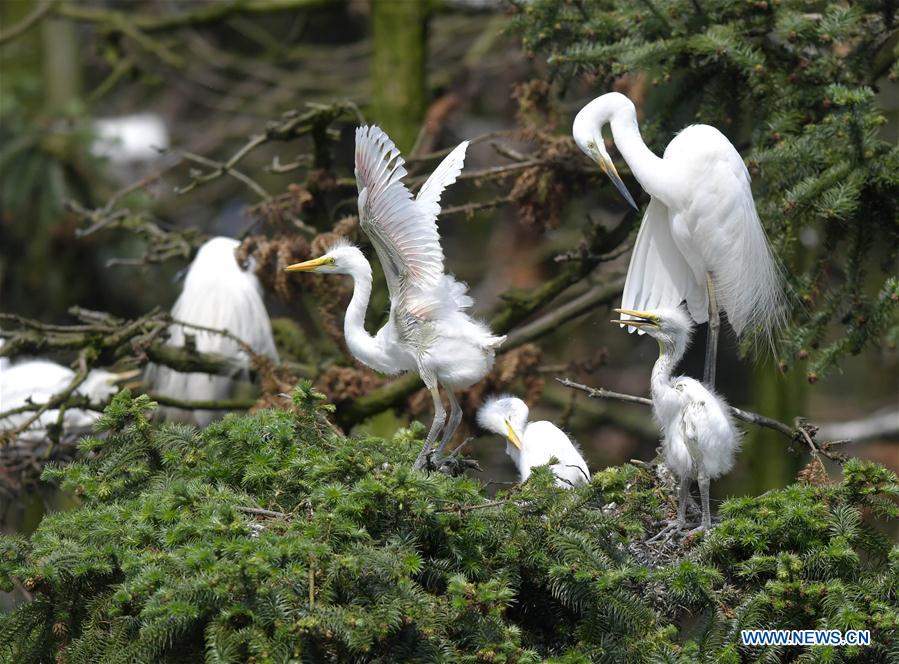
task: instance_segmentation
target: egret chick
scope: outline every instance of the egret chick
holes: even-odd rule
[[[495,352],[506,337],[493,335],[488,328],[465,312],[473,303],[466,286],[444,271],[444,258],[436,222],[443,190],[461,173],[468,141],[461,143],[441,162],[414,198],[400,179],[406,175],[403,158],[389,137],[377,126],[364,126],[356,130],[355,169],[360,225],[376,250],[387,281],[390,303],[389,321],[372,337],[364,328],[364,319],[372,288],[372,267],[358,248],[340,240],[322,257],[286,267],[288,271],[344,274],[352,276],[355,288],[343,322],[347,346],[355,358],[374,370],[389,375],[416,370],[434,399],[434,418],[414,467],[425,467],[441,428],[444,432],[435,453],[440,456],[461,422],[462,411],[453,391],[466,388],[481,380],[494,365]],[[443,386],[451,407],[448,422],[438,389]]]
[[[198,373],[183,373],[164,366],[149,365],[145,379],[154,393],[183,401],[214,401],[228,398],[237,382],[233,379],[249,370],[249,356],[233,338],[209,330],[223,330],[244,342],[257,353],[278,361],[270,321],[262,297],[262,290],[251,264],[244,268],[236,261],[235,252],[241,243],[228,237],[214,237],[201,246],[187,273],[182,291],[171,312],[174,319],[203,329],[174,324],[169,327],[169,345],[184,347],[187,335],[193,336],[196,351],[221,355],[233,361],[234,369],[232,376]],[[188,411],[166,407],[159,410],[166,418],[189,420],[202,427],[212,421],[217,412],[209,410]]]
[[[573,124],[573,138],[581,150],[597,163],[633,207],[637,208],[611,161],[602,138],[602,126],[610,124],[614,142],[639,183],[651,196],[636,240],[623,292],[622,308],[640,310],[678,307],[684,300],[694,323],[709,323],[704,374],[704,382],[714,387],[720,310],[724,311],[738,337],[746,329],[762,329],[771,343],[785,316],[784,282],[781,269],[773,255],[757,213],[750,187],[750,176],[739,153],[723,134],[709,125],[691,125],[680,132],[666,147],[663,158],[657,157],[641,139],[634,103],[620,93],[607,93],[593,100],[578,113]]]
[[[729,407],[724,399],[695,379],[685,376],[672,376],[673,370],[686,351],[693,327],[689,316],[680,306],[646,311],[615,309],[617,313],[628,316],[628,320],[615,320],[611,322],[635,327],[657,339],[661,353],[653,368],[651,380],[651,394],[653,413],[663,433],[663,452],[666,465],[680,481],[677,526],[682,529],[686,523],[686,508],[692,481],[698,481],[702,506],[701,529],[709,529],[711,525],[709,498],[709,482],[729,472],[733,466],[742,435],[736,427]]]
[[[5,367],[0,372],[0,410],[6,411],[16,409],[31,403],[39,405],[47,403],[51,398],[64,391],[73,381],[75,373],[72,369],[47,360],[27,360]],[[91,403],[101,407],[119,390],[118,383],[138,375],[136,371],[113,373],[103,369],[93,369],[87,375],[86,379],[74,390],[74,394],[87,397]],[[63,413],[62,436],[71,436],[86,433],[101,415],[99,411],[80,408],[68,408]],[[46,439],[48,427],[56,424],[59,418],[59,408],[47,409],[26,431],[18,435],[19,441],[34,442]],[[0,421],[0,431],[6,431],[21,426],[33,416],[33,412],[27,411],[7,416]]]
[[[528,422],[529,408],[521,399],[508,395],[489,398],[478,412],[478,422],[482,428],[503,436],[507,439],[506,452],[518,468],[521,483],[526,482],[535,466],[548,465],[553,457],[559,461],[550,466],[558,486],[565,487],[577,486],[589,482],[590,474],[586,463],[577,447],[563,431],[548,421]]]

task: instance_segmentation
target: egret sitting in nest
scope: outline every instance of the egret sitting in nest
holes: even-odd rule
[[[588,467],[579,450],[563,431],[548,421],[528,422],[529,408],[521,399],[511,396],[499,396],[488,399],[478,412],[478,423],[485,429],[503,436],[507,439],[506,452],[518,468],[520,481],[525,482],[529,477],[534,467],[550,464],[552,458],[557,460],[549,467],[557,478],[556,485],[564,487],[569,487],[587,483],[590,478]]]
[[[250,356],[235,339],[239,339],[256,353],[278,361],[270,321],[262,297],[262,290],[251,264],[242,268],[234,255],[241,242],[227,237],[215,237],[206,242],[199,250],[187,273],[183,289],[171,312],[175,320],[188,326],[175,323],[170,326],[168,344],[175,346],[186,346],[187,336],[192,336],[195,349],[200,352],[220,355],[232,361],[234,368],[232,375],[212,375],[204,373],[183,373],[164,366],[148,365],[146,380],[153,393],[181,401],[218,401],[229,397],[237,383],[235,379],[250,369]],[[187,420],[204,427],[215,417],[216,411],[163,408],[159,410],[167,419]]]
[[[65,408],[61,422],[59,408],[49,408],[16,437],[20,442],[39,442],[48,438],[48,429],[60,422],[62,430],[59,434],[61,439],[87,434],[100,415],[99,411],[119,389],[118,382],[137,376],[137,371],[114,373],[101,369],[93,369],[73,391],[73,395],[85,397],[98,409],[82,408]],[[23,361],[2,367],[0,371],[0,410],[7,411],[17,409],[30,404],[43,405],[59,394],[65,392],[75,379],[76,373],[71,369],[51,361],[38,359]],[[7,416],[0,421],[0,433],[21,427],[34,417],[36,411],[25,411]]]
[[[611,321],[634,327],[657,339],[660,349],[660,355],[653,368],[651,382],[651,396],[654,415],[662,430],[665,464],[680,481],[677,522],[671,525],[678,530],[686,526],[686,508],[692,482],[697,480],[702,502],[701,530],[711,528],[709,497],[709,482],[727,473],[733,467],[741,436],[734,423],[729,406],[724,399],[695,379],[685,376],[672,376],[673,370],[685,352],[692,332],[693,324],[688,314],[679,307],[644,311],[616,309],[616,313],[626,315],[628,319]]]

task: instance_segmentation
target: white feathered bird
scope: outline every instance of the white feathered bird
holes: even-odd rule
[[[75,378],[75,370],[47,360],[27,360],[3,367],[0,373],[0,411],[7,411],[22,407],[30,403],[40,405],[47,403],[50,399],[66,390]],[[119,390],[118,383],[137,375],[136,371],[113,373],[103,369],[92,369],[83,381],[74,391],[74,395],[87,396],[92,405],[102,406]],[[100,415],[98,411],[80,408],[67,408],[63,414],[61,435],[66,437],[90,432],[90,428]],[[53,408],[45,411],[28,429],[17,436],[19,441],[34,442],[46,439],[48,427],[55,425],[59,419],[59,408]],[[33,410],[6,416],[0,423],[0,432],[20,427],[34,415]]]
[[[525,402],[513,396],[503,395],[489,398],[478,411],[478,422],[482,428],[503,436],[506,440],[506,452],[518,468],[520,481],[525,482],[529,477],[534,467],[549,464],[553,456],[559,461],[550,466],[558,486],[565,487],[577,486],[589,481],[590,473],[586,463],[577,447],[563,431],[548,421],[529,422],[529,409]]]
[[[462,142],[442,161],[414,198],[400,179],[406,175],[403,158],[387,135],[376,126],[358,128],[356,134],[355,169],[358,191],[359,222],[378,254],[387,282],[391,304],[388,322],[373,337],[365,330],[364,319],[372,288],[372,267],[358,248],[340,240],[322,257],[287,267],[288,271],[348,274],[354,279],[354,291],[344,319],[344,333],[350,353],[365,365],[387,375],[416,370],[432,396],[435,414],[424,445],[414,467],[423,468],[442,427],[444,433],[436,452],[439,457],[461,422],[462,412],[453,391],[466,388],[481,380],[493,366],[496,348],[505,340],[464,312],[473,304],[465,285],[444,272],[444,258],[436,222],[442,192],[461,172],[468,143]],[[439,391],[442,385],[452,408],[447,422]]]
[[[656,338],[660,348],[660,355],[652,370],[651,393],[653,413],[662,431],[665,464],[680,481],[678,508],[678,527],[684,527],[691,483],[696,480],[700,491],[702,507],[701,529],[711,528],[709,497],[710,482],[732,470],[742,435],[736,427],[729,407],[723,398],[695,379],[685,376],[672,376],[673,371],[685,352],[692,332],[693,324],[688,314],[680,306],[646,311],[615,309],[618,313],[628,316],[627,320],[611,321],[620,324],[624,322]]]
[[[694,323],[709,323],[704,381],[714,387],[720,309],[738,336],[746,329],[762,329],[771,343],[785,316],[783,275],[771,251],[755,207],[750,186],[750,176],[739,153],[722,133],[709,125],[691,125],[669,142],[662,159],[656,156],[641,139],[634,103],[620,93],[607,93],[593,100],[575,116],[572,135],[580,149],[599,164],[632,206],[637,207],[617,173],[605,147],[601,131],[604,124],[610,124],[614,142],[639,184],[651,195],[634,248],[623,292],[622,308],[640,310],[675,307],[684,302]]]
[[[261,287],[251,264],[244,268],[236,261],[235,252],[241,243],[228,237],[214,237],[201,246],[187,273],[182,291],[170,313],[175,320],[204,328],[226,331],[250,346],[256,353],[278,361],[270,320],[263,301]],[[196,351],[221,355],[234,362],[233,376],[178,372],[165,366],[149,365],[145,379],[153,393],[184,401],[215,401],[229,398],[236,383],[235,378],[248,371],[250,358],[235,340],[221,334],[175,324],[169,327],[168,345],[184,346],[187,335],[193,336]],[[188,420],[205,427],[216,415],[216,411],[206,410],[185,411],[177,408],[161,408],[161,412],[166,418]]]

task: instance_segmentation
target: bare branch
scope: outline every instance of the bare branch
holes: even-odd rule
[[[4,32],[0,33],[0,45],[1,45],[16,38],[27,31],[43,18],[49,12],[53,9],[58,0],[44,0],[21,21]]]
[[[807,446],[812,454],[820,454],[834,461],[841,463],[845,460],[843,455],[830,451],[831,446],[844,441],[830,442],[816,442],[815,437],[817,427],[801,421],[794,427],[769,417],[752,412],[729,406],[733,415],[740,420],[777,431],[792,441],[800,442]],[[595,388],[572,381],[566,378],[555,378],[563,386],[584,392],[591,398],[612,399],[652,407],[652,401],[647,398],[611,391],[601,388]]]

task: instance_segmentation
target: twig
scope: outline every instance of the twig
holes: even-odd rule
[[[435,510],[436,513],[457,512],[462,513],[499,506],[509,503],[511,500],[497,500],[495,501],[490,501],[474,505],[459,505]]]
[[[829,448],[832,443],[818,443],[814,438],[815,428],[803,423],[793,427],[772,418],[752,412],[729,406],[733,415],[740,420],[777,431],[792,441],[801,441],[807,446],[813,454],[820,454],[830,459],[841,463],[844,459],[842,455],[830,452]],[[572,381],[566,378],[555,378],[563,386],[585,392],[590,398],[611,399],[652,407],[652,401],[647,398],[611,391],[601,388],[595,388]]]
[[[255,399],[233,399],[211,400],[181,400],[162,395],[152,393],[148,393],[149,397],[160,405],[188,410],[248,410],[256,403]]]
[[[287,519],[291,516],[282,512],[274,511],[261,508],[241,506],[235,506],[236,510],[244,513],[272,518],[280,518]]]
[[[38,6],[21,21],[4,32],[0,33],[0,45],[16,38],[28,30],[44,17],[47,13],[53,9],[58,0],[43,0]]]
[[[0,445],[4,446],[11,442],[20,434],[28,430],[48,410],[66,402],[69,398],[86,379],[88,374],[87,355],[87,350],[83,348],[78,357],[78,369],[69,384],[61,391],[53,396],[44,403],[37,406],[33,414],[18,425],[0,433]],[[3,413],[0,417],[1,420],[9,414]]]
[[[610,284],[599,285],[592,288],[585,293],[556,308],[534,321],[511,332],[503,345],[504,349],[513,348],[537,338],[557,328],[564,323],[571,319],[581,315],[602,305],[608,304],[620,295],[623,287],[623,280],[617,279]]]
[[[192,174],[192,179],[188,184],[175,189],[176,194],[182,195],[194,189],[199,185],[210,181],[224,174],[228,174],[246,185],[263,200],[270,198],[270,194],[260,185],[251,178],[229,164],[234,158],[227,163],[214,160],[184,150],[175,150],[171,152],[179,155],[185,159],[214,169],[206,173]]]

